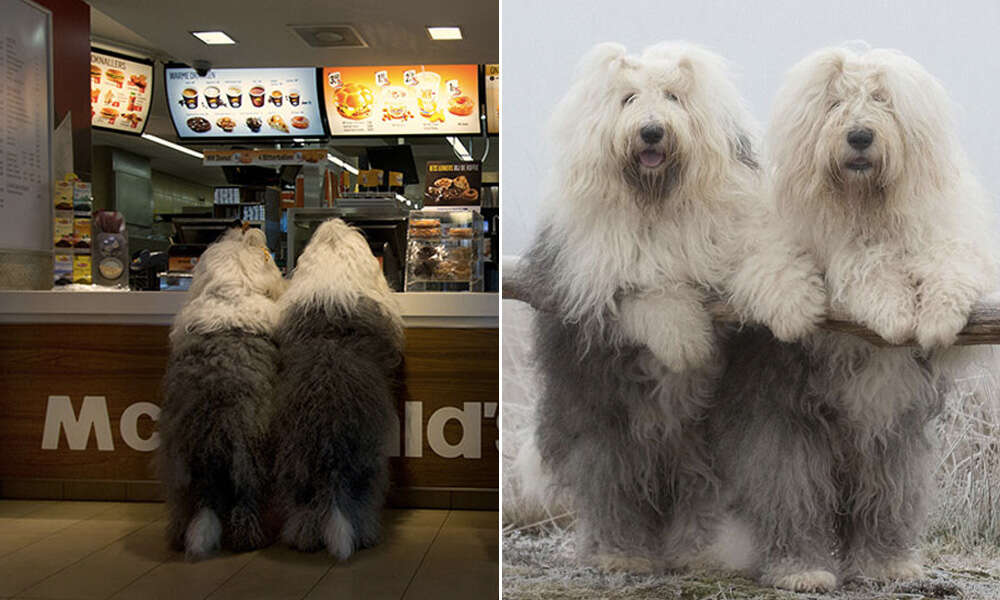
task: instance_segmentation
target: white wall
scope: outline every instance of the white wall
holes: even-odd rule
[[[632,0],[628,1],[506,0],[502,1],[503,135],[503,255],[521,254],[529,244],[534,232],[540,181],[551,167],[539,135],[552,108],[568,88],[570,75],[579,57],[592,45],[609,40],[625,44],[632,53],[661,40],[682,39],[708,46],[731,60],[737,70],[739,86],[757,118],[766,125],[773,97],[786,70],[813,49],[850,40],[865,40],[873,46],[895,48],[915,58],[944,83],[961,112],[957,115],[962,143],[994,199],[1000,195],[1000,2],[993,0],[847,0],[810,1],[772,0],[716,1],[710,0]]]

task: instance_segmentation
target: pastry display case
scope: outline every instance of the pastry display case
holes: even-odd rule
[[[424,291],[459,291],[480,292],[484,291],[483,256],[484,222],[480,213],[469,210],[437,210],[433,211],[410,211],[407,233],[405,290],[409,292]]]

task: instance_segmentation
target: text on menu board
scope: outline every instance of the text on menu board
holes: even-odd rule
[[[323,73],[324,94],[331,135],[405,135],[434,134],[443,135],[476,134],[480,132],[478,73],[478,65],[405,65],[385,67],[326,67]]]
[[[151,83],[153,71],[152,64],[116,56],[93,50],[91,54],[91,90],[92,126],[140,135],[144,129],[151,103]]]
[[[298,137],[312,137],[324,135],[315,77],[317,72],[311,68],[224,69],[214,69],[204,76],[200,76],[192,69],[171,67],[166,70],[168,106],[179,136],[183,138]]]

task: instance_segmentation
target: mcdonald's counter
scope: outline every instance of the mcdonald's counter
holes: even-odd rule
[[[155,424],[159,414],[160,385],[169,353],[168,327],[187,296],[185,292],[0,291],[0,497],[60,499],[149,500],[162,497],[151,464],[158,441]],[[499,297],[495,293],[398,293],[406,330],[406,350],[403,379],[397,391],[397,434],[391,447],[393,491],[389,500],[392,505],[434,508],[497,508],[498,500],[499,335],[498,330]]]

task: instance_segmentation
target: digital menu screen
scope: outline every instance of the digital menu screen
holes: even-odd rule
[[[183,67],[169,67],[165,69],[167,99],[171,117],[179,137],[183,139],[224,140],[254,138],[274,138],[321,137],[325,135],[316,80],[316,68],[213,69],[205,76],[199,76],[194,69]]]
[[[500,70],[498,64],[487,64],[484,71],[486,100],[487,122],[487,132],[490,134],[499,134],[500,106]]]
[[[144,131],[152,102],[153,62],[94,49],[91,52],[91,126],[139,135]]]
[[[330,134],[335,136],[400,135],[446,135],[477,134],[481,132],[478,75],[478,65],[407,65],[384,67],[327,67],[323,69],[323,88]]]

